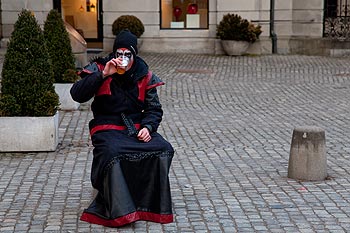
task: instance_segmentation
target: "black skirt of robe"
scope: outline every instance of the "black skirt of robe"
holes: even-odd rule
[[[152,140],[146,143],[140,141],[135,137],[128,136],[126,131],[109,130],[105,131],[98,131],[92,135],[92,141],[94,148],[93,152],[94,156],[92,165],[91,176],[92,186],[99,191],[96,198],[82,214],[81,220],[110,227],[119,227],[140,220],[151,221],[161,223],[169,223],[173,221],[170,187],[168,175],[174,151],[170,143],[165,140],[161,135],[155,132],[151,134]]]

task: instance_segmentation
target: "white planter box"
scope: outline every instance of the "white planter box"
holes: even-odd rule
[[[245,41],[226,40],[221,40],[221,42],[223,49],[226,53],[228,55],[239,56],[244,54],[247,50],[250,44],[249,42]]]
[[[59,114],[57,111],[56,115],[49,117],[0,117],[0,152],[18,152],[41,151],[55,151],[57,147],[58,143],[58,134],[59,118]]]
[[[61,109],[59,110],[76,110],[79,108],[80,104],[80,103],[74,101],[71,96],[70,94],[70,90],[73,85],[73,83],[54,83],[55,90],[59,97],[60,104],[59,108]]]

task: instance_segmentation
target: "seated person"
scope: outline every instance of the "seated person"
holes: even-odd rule
[[[88,208],[84,210],[80,220],[111,227],[117,227],[140,220],[144,220],[162,223],[169,223],[173,221],[170,187],[168,175],[174,151],[170,143],[165,140],[157,131],[163,115],[162,107],[158,98],[156,87],[164,84],[156,75],[152,74],[144,60],[137,55],[137,37],[125,29],[117,35],[113,47],[113,53],[103,58],[96,58],[80,72],[81,80],[75,83],[71,89],[71,96],[76,101],[82,103],[94,98],[91,106],[93,117],[89,124],[91,139],[94,147],[91,174],[92,186],[99,191],[97,196]]]

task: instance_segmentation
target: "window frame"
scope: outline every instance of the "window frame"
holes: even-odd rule
[[[209,5],[210,1],[209,0],[205,0],[207,1],[207,6],[206,19],[207,17],[206,27],[192,28],[188,28],[184,26],[183,28],[178,28],[164,27],[164,28],[162,27],[163,23],[163,17],[162,6],[162,2],[166,0],[159,0],[159,13],[160,21],[159,19],[160,25],[159,25],[160,30],[208,30],[209,28]],[[173,0],[171,0],[171,1],[173,5]]]

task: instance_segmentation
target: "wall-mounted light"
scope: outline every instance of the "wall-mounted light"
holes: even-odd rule
[[[90,6],[91,8],[90,0],[86,0],[86,11],[89,12],[90,12]]]
[[[95,12],[96,8],[94,4],[92,3],[90,7],[91,12]]]
[[[81,5],[79,9],[80,12],[83,12],[84,10],[83,6]]]

